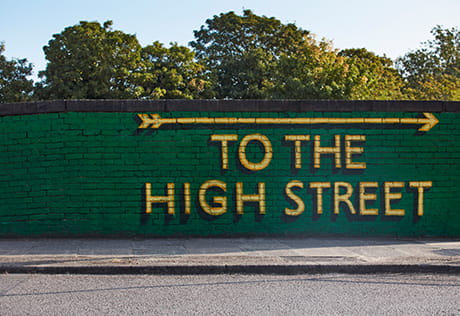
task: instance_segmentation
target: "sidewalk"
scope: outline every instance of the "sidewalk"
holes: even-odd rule
[[[460,274],[460,240],[434,239],[349,238],[291,238],[287,237],[247,238],[209,238],[117,239],[0,239],[0,273],[67,273],[112,274],[203,274],[226,273],[260,273],[283,274],[318,273],[441,273]]]

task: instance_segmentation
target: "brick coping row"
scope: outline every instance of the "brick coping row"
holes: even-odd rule
[[[166,112],[183,111],[206,112],[352,112],[356,111],[363,112],[460,112],[460,101],[405,101],[393,100],[389,101],[367,100],[116,100],[95,99],[91,100],[61,100],[26,102],[0,104],[0,116],[58,113],[75,112]]]

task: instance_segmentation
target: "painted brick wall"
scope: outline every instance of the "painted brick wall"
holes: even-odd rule
[[[54,101],[0,105],[0,236],[140,235],[163,236],[192,236],[264,234],[350,235],[435,236],[460,236],[460,193],[457,185],[460,178],[460,102],[293,101]],[[157,128],[152,128],[151,114],[158,114],[163,119],[172,119]],[[439,123],[422,131],[427,119],[423,113],[431,113]],[[303,118],[314,119],[309,123],[296,124]]]

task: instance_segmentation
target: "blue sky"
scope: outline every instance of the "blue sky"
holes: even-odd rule
[[[285,23],[294,23],[299,27],[312,32],[319,38],[325,38],[332,41],[334,46],[339,49],[364,47],[380,55],[385,54],[393,59],[419,47],[420,42],[430,39],[430,30],[437,25],[460,28],[460,0],[383,0],[379,1],[365,0],[233,0],[229,1],[203,0],[187,1],[127,0],[81,0],[77,1],[57,0],[1,0],[0,11],[0,40],[6,43],[6,57],[26,58],[35,65],[34,72],[44,69],[46,65],[42,48],[51,39],[53,34],[60,33],[65,27],[77,24],[81,20],[102,22],[113,19],[113,28],[131,34],[135,34],[142,45],[147,45],[157,40],[163,43],[177,42],[183,46],[194,39],[193,30],[199,29],[207,19],[224,12],[234,11],[240,14],[243,9],[250,9],[258,15],[273,16]]]

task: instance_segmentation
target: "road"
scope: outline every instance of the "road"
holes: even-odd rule
[[[460,276],[456,275],[387,274],[377,275],[343,275],[339,274],[321,275],[207,275],[173,276],[139,275],[37,275],[5,274],[0,276],[0,315],[98,315],[102,314],[123,315],[288,315],[460,315]]]

